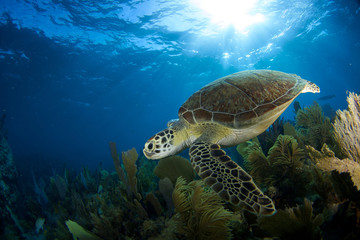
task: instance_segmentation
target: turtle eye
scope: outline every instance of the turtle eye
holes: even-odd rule
[[[150,151],[153,147],[153,144],[151,143],[149,143],[148,148]]]

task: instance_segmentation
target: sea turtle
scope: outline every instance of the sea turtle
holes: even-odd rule
[[[311,92],[315,93],[320,92],[319,87],[313,83],[303,79],[296,75],[270,70],[250,70],[232,74],[214,81],[193,94],[180,108],[178,113],[179,119],[168,122],[168,128],[156,134],[146,142],[143,151],[144,155],[149,159],[157,159],[176,154],[186,148],[190,147],[189,154],[192,165],[196,172],[204,181],[208,185],[224,199],[235,205],[243,205],[249,210],[259,215],[271,215],[276,211],[272,200],[261,191],[253,181],[251,176],[247,173],[227,155],[221,148],[235,145],[253,138],[265,131],[282,113],[300,93]]]

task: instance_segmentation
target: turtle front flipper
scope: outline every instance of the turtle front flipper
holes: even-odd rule
[[[204,181],[208,185],[225,200],[235,205],[241,205],[242,202],[248,210],[259,215],[272,215],[276,211],[273,203],[271,199],[262,193],[260,189],[255,184],[249,174],[248,174],[238,165],[222,150],[218,144],[212,144],[201,142],[196,142],[191,147],[189,153],[192,164],[197,173]]]

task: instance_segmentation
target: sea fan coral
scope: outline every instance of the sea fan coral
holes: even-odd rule
[[[136,196],[138,195],[137,190],[137,180],[136,176],[137,168],[136,162],[138,158],[138,155],[135,148],[133,148],[125,152],[122,152],[122,158],[125,169],[127,174],[128,182],[128,183],[133,194]]]
[[[171,156],[161,159],[158,163],[154,170],[154,174],[160,178],[163,179],[167,177],[171,180],[174,185],[175,183],[177,178],[181,176],[186,179],[187,183],[193,180],[195,176],[195,174],[193,168],[191,164],[187,159],[180,156],[174,155],[175,156]]]
[[[114,142],[110,142],[109,144],[115,168],[117,173],[119,177],[126,185],[127,197],[131,199],[131,195],[135,195],[137,199],[141,199],[141,195],[137,193],[137,180],[136,176],[137,168],[136,162],[138,158],[138,155],[135,148],[133,148],[125,152],[122,152],[122,158],[124,166],[125,169],[127,174],[127,178],[125,178],[125,173],[120,162],[119,155],[117,152],[116,145]]]
[[[306,146],[310,157],[317,167],[325,171],[332,171],[336,170],[340,173],[345,173],[343,172],[349,173],[354,184],[360,191],[360,164],[356,162],[349,159],[345,159],[341,160],[335,157],[334,151],[333,153],[325,143],[320,152],[310,146]]]
[[[121,181],[126,185],[126,194],[129,198],[131,194],[130,190],[130,186],[125,183],[127,183],[127,181],[125,173],[121,165],[121,164],[118,152],[117,153],[116,143],[114,142],[110,142],[109,145],[111,153],[112,159],[113,157],[113,161],[115,168],[115,169]]]
[[[349,158],[353,161],[360,163],[360,96],[354,93],[350,93],[347,99],[348,105],[348,110],[342,110],[344,111],[338,110],[337,112],[337,116],[333,125],[334,129],[334,137],[337,142],[347,156]]]

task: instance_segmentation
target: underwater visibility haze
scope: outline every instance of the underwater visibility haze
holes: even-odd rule
[[[331,239],[360,239],[360,95],[360,2],[356,0],[220,0],[116,0],[112,1],[50,0],[0,0],[0,172],[0,239],[7,239]],[[251,140],[223,150],[243,169],[236,175],[243,179],[251,174],[249,202],[258,202],[263,192],[276,209],[271,216],[251,213],[242,206],[236,204],[197,176],[191,163],[196,158],[187,150],[159,161],[148,160],[142,151],[147,140],[166,127],[169,120],[178,119],[178,110],[191,95],[214,80],[236,72],[261,69],[273,70],[297,75],[318,85],[322,92],[300,94],[268,130]],[[262,97],[276,87],[252,93]],[[232,186],[237,185],[231,176]]]

